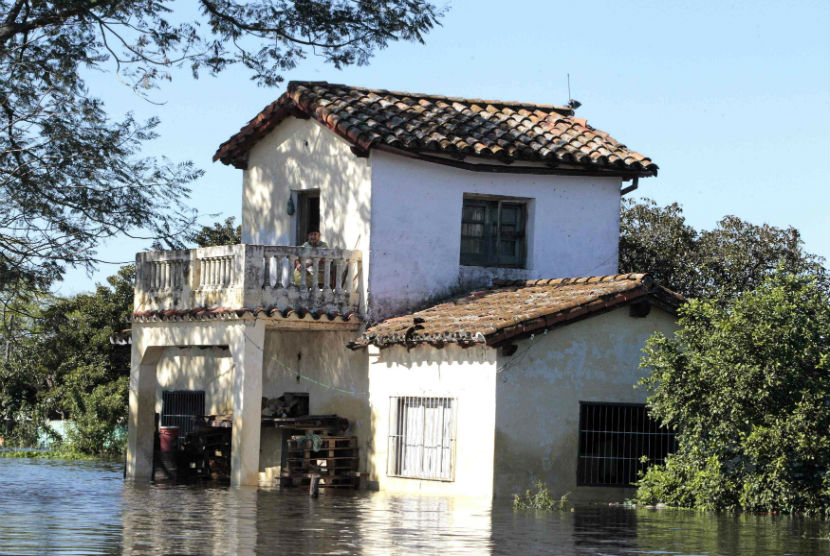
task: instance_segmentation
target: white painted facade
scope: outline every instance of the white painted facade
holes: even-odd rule
[[[657,331],[671,336],[676,328],[675,317],[654,307],[646,318],[630,317],[627,306],[591,317],[518,342],[516,352],[508,357],[499,352],[497,390],[494,496],[506,497],[523,492],[538,480],[544,480],[558,497],[568,492],[570,500],[621,501],[631,496],[631,489],[577,486],[577,463],[580,402],[624,403],[641,404],[646,403],[647,391],[634,387],[646,371],[639,366],[645,341]]]
[[[288,118],[252,148],[243,178],[242,243],[270,245],[292,245],[303,242],[296,237],[296,215],[288,216],[286,209],[289,197],[305,190],[320,190],[321,235],[330,247],[362,250],[369,321],[381,320],[457,291],[489,284],[493,278],[528,279],[614,274],[617,268],[621,177],[601,177],[477,172],[409,158],[373,149],[368,159],[354,156],[347,142],[314,120]],[[527,202],[527,257],[524,269],[463,266],[459,264],[462,205],[465,194],[515,197]]]
[[[320,233],[330,247],[368,251],[370,232],[370,208],[371,198],[370,169],[368,159],[356,157],[351,151],[348,143],[314,120],[288,118],[255,145],[249,153],[248,169],[243,172],[242,225],[242,243],[269,245],[295,245],[303,242],[306,238],[296,238],[295,217],[288,216],[286,209],[289,197],[301,191],[320,190]]]
[[[483,346],[465,348],[451,345],[441,350],[428,346],[408,350],[400,345],[379,350],[373,347],[369,348],[369,373],[370,401],[373,430],[373,449],[367,470],[373,483],[381,490],[492,498],[496,388],[496,350]],[[389,468],[390,410],[391,396],[449,397],[455,400],[456,410],[453,481],[429,480],[395,477]]]
[[[322,322],[279,322],[251,316],[235,321],[134,322],[127,476],[146,479],[151,471],[153,414],[159,411],[162,389],[205,390],[208,412],[233,413],[232,482],[237,485],[271,481],[280,474],[280,436],[261,427],[261,399],[289,392],[308,392],[311,414],[337,414],[348,419],[360,446],[360,469],[368,473],[370,484],[384,490],[491,498],[523,490],[537,477],[552,481],[556,489],[568,487],[572,474],[562,458],[573,458],[573,405],[585,396],[607,401],[642,401],[644,394],[631,388],[639,377],[639,351],[650,332],[668,329],[671,319],[656,310],[647,319],[631,319],[623,309],[558,329],[530,347],[528,360],[506,358],[491,347],[397,347],[352,351],[345,346],[361,333],[354,324],[324,330]],[[288,118],[252,147],[243,177],[242,243],[266,246],[296,245],[297,216],[288,215],[287,202],[305,190],[320,192],[320,232],[330,247],[361,251],[360,311],[369,322],[404,313],[456,292],[489,284],[493,278],[525,279],[614,274],[617,270],[621,178],[535,174],[476,172],[372,150],[368,158],[355,157],[346,141],[312,119]],[[445,396],[457,401],[453,480],[442,481],[394,477],[388,472],[389,402],[391,396]],[[489,268],[459,264],[462,208],[465,194],[517,198],[526,203],[526,268]],[[251,245],[231,248],[244,251],[237,274],[260,297],[240,295],[239,300],[264,299],[262,249]],[[156,265],[176,284],[170,269],[196,268],[196,263],[177,259],[176,266],[165,260]],[[216,299],[226,300],[229,289],[223,281],[216,289]],[[498,370],[521,360],[508,374]]]
[[[489,284],[492,278],[524,279],[569,277],[613,274],[617,272],[621,180],[617,177],[585,177],[477,172],[403,157],[380,151],[371,151],[372,207],[372,233],[368,274],[371,317],[378,320],[424,305],[425,300],[441,298],[458,291]],[[464,194],[518,197],[527,201],[527,260],[525,269],[471,267],[459,265],[462,209]]]
[[[411,349],[400,346],[372,350],[369,357],[370,400],[374,430],[374,450],[368,471],[381,490],[505,499],[531,488],[537,479],[545,481],[557,496],[568,493],[571,500],[622,500],[631,495],[631,489],[608,487],[577,487],[577,464],[580,402],[645,403],[646,391],[634,387],[645,372],[639,366],[642,346],[656,330],[669,335],[675,330],[674,316],[654,308],[646,318],[630,318],[627,307],[623,307],[516,342],[518,349],[511,357],[492,347],[461,348],[455,345],[439,349],[425,344]],[[458,400],[458,424],[455,439],[455,477],[452,482],[389,477],[387,445],[390,432],[390,396],[447,396]]]

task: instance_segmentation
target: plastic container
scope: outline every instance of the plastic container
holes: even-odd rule
[[[160,453],[175,453],[178,449],[179,426],[163,426],[159,428],[160,444]]]

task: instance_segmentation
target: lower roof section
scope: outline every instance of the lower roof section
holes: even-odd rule
[[[565,324],[629,304],[654,305],[673,313],[683,300],[682,296],[655,284],[654,280],[647,274],[622,274],[617,275],[526,281],[496,281],[491,288],[471,292],[416,312],[388,319],[372,326],[348,347],[355,349],[372,345],[377,346],[431,344],[439,347],[449,342],[464,345],[481,344],[497,346],[530,334],[535,331]]]
[[[283,328],[304,328],[311,329],[338,328],[359,328],[363,323],[362,318],[355,312],[342,313],[336,312],[325,313],[296,311],[289,309],[281,311],[277,309],[253,308],[228,308],[178,310],[162,310],[134,312],[130,320],[134,323],[166,323],[185,322],[226,321],[264,319],[270,322],[265,325]]]

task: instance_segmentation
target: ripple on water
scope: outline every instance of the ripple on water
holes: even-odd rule
[[[123,482],[121,466],[107,463],[0,459],[0,554],[242,554],[471,554],[652,555],[807,556],[830,553],[830,542],[818,538],[827,535],[827,523],[779,516],[720,515],[711,513],[638,511],[604,507],[579,507],[572,513],[513,512],[507,500],[492,505],[473,500],[360,493],[311,499],[300,490],[208,488],[158,485],[132,486]]]

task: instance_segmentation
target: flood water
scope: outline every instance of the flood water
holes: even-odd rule
[[[235,554],[476,554],[638,555],[642,554],[763,556],[780,555],[818,556],[830,554],[827,522],[781,516],[729,515],[674,511],[655,511],[602,507],[577,507],[573,513],[513,512],[508,499],[491,505],[469,500],[362,493],[311,499],[302,491],[128,485],[122,479],[122,467],[116,464],[38,460],[0,459],[0,554],[180,554],[184,555]]]

